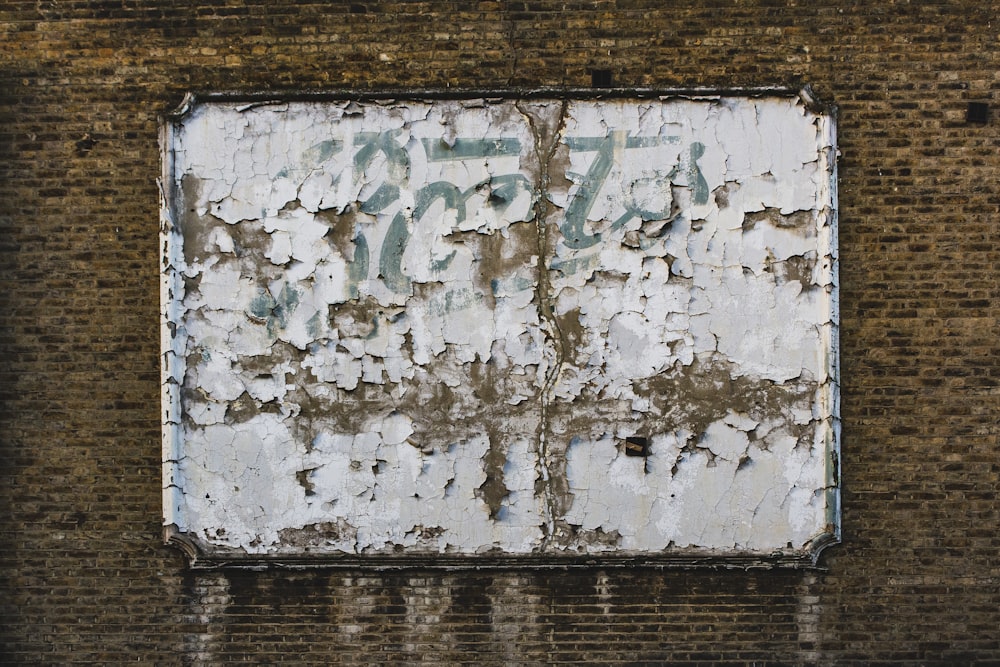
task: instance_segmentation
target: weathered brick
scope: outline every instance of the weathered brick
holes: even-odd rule
[[[124,663],[457,664],[750,664],[965,664],[1000,660],[997,481],[1000,470],[1000,346],[997,336],[1000,248],[994,241],[998,211],[995,95],[1000,88],[994,6],[986,2],[702,2],[694,6],[648,0],[484,2],[143,1],[10,2],[0,11],[0,502],[2,658],[8,664]],[[160,536],[158,193],[157,116],[175,106],[187,90],[304,90],[590,85],[592,69],[609,69],[620,86],[731,87],[806,83],[840,107],[840,222],[844,544],[825,553],[819,572],[608,569],[372,573],[361,571],[191,571]],[[965,124],[967,102],[984,100],[991,106],[988,124]]]

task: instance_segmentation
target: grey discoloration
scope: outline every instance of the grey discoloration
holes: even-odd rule
[[[778,228],[797,229],[807,234],[815,231],[815,213],[811,211],[796,211],[786,215],[774,208],[768,208],[762,211],[747,213],[744,216],[743,229],[751,229],[758,224],[765,221]]]
[[[300,528],[287,528],[280,531],[280,544],[286,549],[327,547],[340,541],[356,533],[356,529],[348,523],[343,521],[321,522],[307,525]]]
[[[703,434],[710,423],[723,419],[729,411],[745,415],[758,422],[772,420],[791,421],[792,410],[809,411],[816,385],[811,381],[793,381],[784,383],[733,375],[733,367],[723,359],[696,359],[691,365],[638,381],[636,385],[636,392],[651,399],[651,423],[659,431],[675,431],[685,430],[693,434]],[[726,401],[720,401],[720,396],[726,397]]]
[[[483,460],[486,479],[479,490],[483,500],[489,508],[489,515],[491,520],[496,520],[501,510],[503,501],[507,498],[508,494],[504,481],[503,469],[507,459],[506,452],[497,436],[496,429],[487,427],[487,433],[492,436],[490,440],[490,447]]]

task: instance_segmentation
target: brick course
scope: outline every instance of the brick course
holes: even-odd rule
[[[992,3],[944,2],[612,1],[373,1],[8,2],[0,6],[0,476],[2,574],[0,658],[10,664],[224,664],[228,662],[346,664],[717,664],[995,664],[1000,658],[1000,509],[996,497],[999,472],[1000,345],[997,341],[1000,247],[995,241],[1000,202],[996,137],[1000,58]],[[820,97],[839,104],[844,543],[823,554],[820,571],[607,569],[475,572],[189,571],[181,554],[160,543],[157,119],[189,90],[589,86],[593,69],[608,69],[621,86],[725,87],[812,84]],[[990,103],[987,125],[965,123],[969,101]]]

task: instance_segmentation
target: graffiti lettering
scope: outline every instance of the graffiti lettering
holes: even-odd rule
[[[464,188],[445,180],[430,182],[415,189],[413,209],[402,208],[393,214],[384,234],[378,260],[378,278],[394,293],[407,293],[411,289],[410,278],[403,269],[403,257],[411,237],[411,232],[437,203],[441,202],[459,225],[467,219],[470,199],[487,190],[486,206],[501,216],[522,193],[529,192],[534,199],[540,196],[528,179],[521,173],[503,173]],[[623,150],[654,147],[679,143],[680,137],[650,137],[632,136],[626,131],[614,131],[603,137],[571,137],[564,139],[571,153],[595,153],[586,172],[580,176],[558,228],[564,245],[571,250],[584,250],[601,242],[602,233],[587,231],[587,220]],[[382,182],[359,202],[359,211],[373,215],[384,213],[401,203],[401,191],[409,185],[412,160],[407,148],[400,143],[401,130],[358,133],[353,141],[358,150],[352,158],[356,180],[381,157],[385,160]],[[418,144],[428,162],[487,160],[491,158],[518,156],[521,150],[520,140],[510,138],[457,138],[450,142],[440,139],[421,139]],[[631,184],[635,188],[670,188],[679,174],[683,174],[695,205],[705,204],[708,199],[708,186],[698,163],[705,150],[704,144],[693,142],[686,151],[680,151],[674,164],[656,179],[637,180]],[[649,220],[665,219],[670,213],[670,197],[652,198],[667,205],[658,207],[644,201],[623,202],[624,212],[611,223],[610,232],[619,229],[634,219]],[[356,294],[356,284],[369,276],[369,243],[360,227],[354,234],[355,253],[350,262],[351,293]],[[455,251],[430,263],[433,272],[447,270],[455,255]],[[557,267],[564,272],[571,271],[581,262],[570,260]],[[329,142],[324,145],[324,153],[341,148],[339,143]]]

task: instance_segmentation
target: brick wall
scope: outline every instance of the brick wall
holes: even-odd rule
[[[997,503],[1000,359],[997,331],[1000,249],[993,241],[999,211],[996,108],[987,125],[965,123],[967,102],[994,100],[1000,81],[1000,50],[990,2],[779,3],[775,1],[675,3],[657,1],[523,2],[20,2],[9,0],[0,7],[0,466],[1,658],[12,664],[122,663],[223,664],[227,662],[349,664],[713,663],[852,664],[866,660],[910,664],[1000,661],[1000,507]],[[361,571],[189,571],[181,554],[161,544],[159,408],[157,118],[191,89],[291,89],[590,85],[592,69],[609,69],[620,86],[813,85],[819,96],[840,106],[840,212],[843,420],[843,544],[823,554],[821,571],[610,570],[368,573]]]

